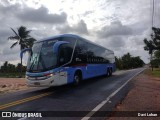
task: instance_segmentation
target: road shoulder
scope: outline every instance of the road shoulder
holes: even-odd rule
[[[6,93],[10,93],[19,91],[24,90],[30,89],[26,84],[25,78],[0,78],[0,95],[2,95]]]
[[[150,111],[160,111],[160,92],[159,94],[160,88],[160,78],[152,77],[147,75],[143,72],[137,76],[132,80],[133,83],[133,87],[129,92],[125,98],[124,98],[122,102],[118,104],[114,110],[115,111]],[[109,120],[126,120],[131,119],[129,120],[135,119],[133,120],[138,119],[136,120],[142,119],[146,120],[146,119],[150,120],[151,119],[158,119],[158,117],[129,117],[131,118],[125,117],[116,117],[116,112],[113,112],[112,117],[109,118]]]

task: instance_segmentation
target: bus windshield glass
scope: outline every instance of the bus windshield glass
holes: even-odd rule
[[[28,60],[27,67],[27,71],[32,72],[40,72],[52,69],[52,68],[56,67],[57,63],[57,58],[56,54],[54,54],[53,50],[53,46],[56,41],[55,40],[53,41],[49,41],[39,42],[34,44],[32,50],[32,54],[30,56]]]

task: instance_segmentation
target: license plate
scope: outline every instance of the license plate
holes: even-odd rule
[[[34,82],[34,85],[40,85],[40,83],[38,82]]]

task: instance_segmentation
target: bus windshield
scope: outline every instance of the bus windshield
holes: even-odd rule
[[[58,55],[54,54],[53,50],[53,46],[56,41],[55,40],[53,41],[47,41],[36,43],[33,45],[32,51],[32,55],[31,53],[30,56],[28,60],[27,67],[27,71],[32,72],[40,72],[52,69],[56,67],[57,63],[57,56]]]

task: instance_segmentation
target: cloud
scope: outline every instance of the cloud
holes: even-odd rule
[[[84,13],[83,14],[84,17],[93,13],[95,12],[93,11],[87,11]]]
[[[47,8],[43,6],[42,6],[37,9],[30,7],[29,7],[25,5],[21,6],[23,5],[17,3],[16,4],[2,5],[1,3],[0,8],[0,14],[3,14],[0,16],[4,16],[2,17],[6,18],[6,15],[10,17],[15,17],[15,19],[18,19],[22,21],[23,22],[41,23],[54,24],[61,24],[66,22],[67,18],[67,14],[64,12],[59,13],[61,14],[55,14],[49,13],[49,12],[48,8]]]
[[[7,38],[8,39],[7,37],[10,37],[7,35],[11,34],[11,30],[10,32],[8,28],[8,30],[4,29],[0,29],[0,45],[2,45],[8,42]]]
[[[68,24],[64,26],[59,27],[55,28],[61,33],[72,33],[85,34],[89,34],[86,23],[85,24],[84,20],[80,20],[77,24],[75,24],[72,26],[68,25]]]
[[[105,39],[100,39],[95,42],[101,45],[106,48],[110,49],[114,51],[119,51],[123,49],[125,47],[126,43],[125,37],[119,36],[112,36],[114,37],[109,37]]]
[[[147,52],[143,50],[144,42],[143,44],[143,39],[148,37],[150,35],[151,31],[151,14],[150,1],[142,0],[141,1],[137,0],[125,0],[125,2],[121,0],[108,0],[106,1],[102,0],[98,0],[86,2],[73,0],[71,1],[60,3],[56,3],[54,7],[47,1],[39,1],[35,2],[31,0],[29,0],[26,2],[17,0],[1,0],[0,3],[0,63],[6,60],[10,61],[14,61],[19,60],[19,46],[16,48],[10,49],[11,41],[8,42],[7,38],[15,33],[10,30],[10,26],[15,29],[22,25],[26,26],[30,30],[32,30],[31,35],[38,40],[46,37],[55,35],[61,33],[73,33],[78,34],[86,38],[90,38],[99,44],[114,51],[116,56],[121,56],[128,52],[142,56],[144,59],[148,60],[147,56]],[[158,14],[160,6],[160,2],[156,0],[155,7],[155,26],[160,28],[160,14]],[[131,5],[133,7],[127,7]]]
[[[17,3],[15,4],[8,4],[6,5],[0,4],[0,13],[4,15],[4,16],[2,17],[7,17],[5,15],[12,15],[13,16],[20,11],[21,7],[21,5]],[[9,17],[11,16],[7,16]]]
[[[11,49],[10,46],[15,42],[10,42],[12,41],[8,42],[10,44],[6,44],[2,52],[3,55],[7,55],[18,54],[16,53],[20,52],[20,48],[21,47],[17,46]]]
[[[108,42],[109,46],[111,46],[113,48],[119,48],[125,46],[125,44],[124,40],[125,42],[124,38],[123,38],[119,36],[113,36],[115,37],[111,37],[109,40],[109,44]]]
[[[113,36],[122,35],[131,35],[132,33],[132,29],[129,27],[125,25],[121,25],[123,24],[119,21],[113,21],[115,22],[110,22],[112,23],[108,26],[104,26],[100,31],[97,31],[98,36],[102,38],[105,38]]]
[[[3,44],[3,46],[1,46],[0,51],[0,64],[4,63],[6,61],[14,61],[18,59],[19,61],[19,55],[20,51],[19,48],[20,50],[19,46],[17,46],[12,49],[10,49],[10,45],[11,46],[13,42],[9,41],[8,42],[7,44]]]
[[[120,51],[125,47],[127,39],[129,39],[127,38],[133,34],[133,32],[130,26],[124,25],[120,22],[122,21],[117,20],[117,21],[110,22],[112,23],[109,25],[103,26],[101,30],[95,32],[95,33],[100,40],[96,41],[100,44],[105,47],[115,51]]]
[[[60,14],[53,14],[49,13],[48,9],[46,7],[42,6],[40,8],[36,9],[28,7],[29,8],[23,9],[17,14],[17,17],[23,21],[27,21],[39,23],[43,23],[54,24],[58,24],[65,23],[67,18],[67,14],[64,12],[63,12]]]

